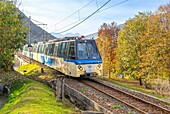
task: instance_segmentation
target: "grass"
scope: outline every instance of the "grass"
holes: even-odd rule
[[[116,105],[114,106],[112,107],[114,108],[120,108],[120,106]]]
[[[42,73],[41,72],[41,67],[35,64],[27,64],[22,66],[21,66],[18,68],[16,70],[25,76],[35,78],[33,79],[37,79],[41,81],[48,81],[52,79],[54,79],[54,73],[53,75],[54,70],[49,69],[45,68],[44,71],[46,72]]]
[[[53,91],[45,85],[43,85],[43,84],[33,80],[24,78],[25,79],[20,79],[15,81],[12,86],[11,91],[11,93],[7,101],[7,102],[1,110],[0,108],[0,114],[21,114],[67,114],[74,113],[73,109],[66,107],[63,106],[61,102],[56,102],[55,96]]]

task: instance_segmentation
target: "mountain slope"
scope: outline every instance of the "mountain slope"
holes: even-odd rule
[[[49,33],[38,26],[31,21],[30,22],[30,32],[31,30],[30,37],[30,41],[33,42],[46,41],[51,39],[55,39],[55,37]],[[26,21],[26,25],[29,29],[29,19],[24,13],[19,10],[19,14],[23,16],[24,18],[25,23]],[[29,38],[28,37],[25,39],[29,41]],[[29,32],[28,30],[27,33]]]

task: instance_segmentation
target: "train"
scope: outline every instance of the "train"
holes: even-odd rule
[[[101,76],[103,71],[102,59],[94,39],[85,39],[85,38],[81,36],[82,37],[67,37],[60,39],[50,40],[46,42],[42,42],[32,43],[31,46],[27,44],[23,46],[22,54],[28,57],[48,66],[68,76],[76,77],[80,77],[97,76]]]

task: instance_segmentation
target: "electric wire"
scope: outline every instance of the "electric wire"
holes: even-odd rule
[[[108,0],[107,2],[100,7],[94,12],[90,15],[75,25],[67,29],[57,33],[55,34],[58,34],[66,32],[76,27],[85,21],[98,12],[101,11],[99,12],[106,10],[112,7],[114,7],[128,1],[128,0],[123,1],[113,5],[107,8],[105,8],[105,9],[100,11],[100,10],[101,9],[111,1],[112,0]]]
[[[125,0],[123,1],[122,1],[113,5],[102,10],[98,10],[96,13],[98,12],[99,13],[103,11],[107,10],[111,8],[119,5],[124,3],[128,1],[129,0]],[[65,28],[66,27],[73,25],[75,23],[85,19],[84,17],[83,19],[81,19],[78,21],[76,21],[63,27],[56,30],[55,31],[61,30]],[[60,31],[58,34],[61,33]],[[63,34],[63,31],[62,32]],[[66,32],[66,31],[65,30],[65,32]]]
[[[58,31],[61,30],[66,27],[70,26],[86,18],[83,18],[77,21],[75,21],[65,26],[63,26],[63,27],[56,30],[54,31]]]
[[[69,18],[75,14],[78,13],[83,9],[92,3],[94,0],[91,0],[91,1],[78,10],[67,17],[63,19],[57,23],[50,26],[49,27],[49,28],[53,26],[57,26],[56,25],[61,23]]]
[[[79,11],[80,11],[92,3],[94,0],[92,0],[89,2],[81,8],[67,17],[63,19],[57,23],[52,25],[47,28],[49,28],[56,25],[61,23],[66,20],[72,16],[77,13],[79,13]],[[29,39],[32,39],[36,37],[45,30],[42,30],[39,32],[31,38]],[[76,22],[74,22],[68,25],[68,26],[78,22],[77,20]],[[32,19],[32,20],[37,22],[39,23],[42,23],[36,20]],[[81,21],[80,17],[79,20],[80,21]],[[41,24],[45,25],[47,24],[43,24],[43,23]],[[61,30],[60,28],[59,30]]]
[[[99,8],[94,12],[90,15],[84,19],[83,20],[72,27],[63,31],[59,32],[58,34],[66,32],[74,28],[82,23],[88,19],[96,13],[107,4],[112,0],[109,0]]]
[[[45,24],[39,21],[32,19],[30,19],[36,22],[41,23],[39,24],[35,24],[38,25],[48,25],[46,24]]]
[[[100,12],[104,11],[116,6],[124,3],[128,1],[129,0],[125,0],[123,1],[118,3],[111,6],[99,11]]]
[[[108,1],[94,12],[92,14],[85,18],[81,19],[78,21],[77,21],[74,22],[59,29],[55,30],[56,31],[61,30],[66,27],[71,26],[71,25],[76,23],[77,24],[73,26],[68,29],[65,30],[55,34],[58,34],[63,33],[68,31],[74,28],[82,23],[95,14],[95,13],[104,11],[116,6],[124,3],[128,1],[129,0],[125,0],[116,4],[113,5],[102,10],[99,10],[102,8],[110,2],[112,0],[110,0]],[[75,12],[69,16],[63,19],[59,22],[53,25],[52,25],[48,27],[54,26],[62,22],[63,21],[64,21],[70,17],[78,12],[87,6],[95,0],[93,0],[91,1],[87,4]],[[44,31],[42,30],[33,37],[31,39],[35,38],[37,36],[42,32]],[[82,21],[80,22],[79,21]],[[78,23],[77,22],[78,22],[80,23]]]
[[[103,11],[107,10],[111,8],[119,5],[124,3],[128,1],[129,0],[124,0],[124,1],[117,3],[113,5],[102,10],[99,10],[98,13],[102,12]],[[65,26],[56,30],[53,31],[63,30],[62,29],[71,25],[84,19],[85,18],[81,19],[79,17],[79,20]],[[97,0],[96,1],[96,4],[98,8],[98,5]]]

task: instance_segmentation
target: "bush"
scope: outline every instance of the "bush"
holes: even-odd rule
[[[154,85],[153,83],[152,87],[155,91],[157,93],[164,96],[170,96],[170,85],[169,80],[161,79],[155,79],[154,81]]]

